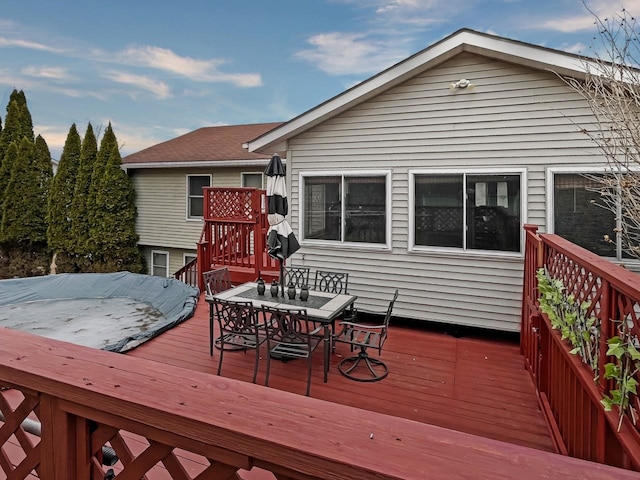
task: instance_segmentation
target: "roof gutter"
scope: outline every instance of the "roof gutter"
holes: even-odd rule
[[[174,168],[190,168],[213,167],[244,167],[267,166],[270,160],[271,159],[266,159],[250,160],[247,159],[243,160],[204,161],[172,162],[153,162],[131,163],[123,163],[122,166],[124,170],[143,169]],[[282,159],[285,164],[287,159]]]

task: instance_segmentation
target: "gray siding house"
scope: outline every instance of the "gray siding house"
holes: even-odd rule
[[[415,319],[508,331],[519,331],[523,269],[523,224],[534,223],[543,231],[558,233],[600,254],[620,258],[619,249],[601,239],[616,226],[611,213],[590,203],[589,181],[579,173],[604,171],[604,157],[580,129],[595,128],[591,112],[584,100],[566,85],[559,75],[583,78],[586,60],[575,55],[464,29],[259,137],[247,143],[249,152],[268,155],[278,151],[287,161],[291,224],[303,247],[291,258],[292,264],[350,272],[349,291],[359,296],[359,309],[382,309],[397,287],[401,293],[393,315]]]
[[[138,217],[136,228],[140,237],[139,244],[147,261],[149,274],[164,276],[171,276],[183,266],[196,257],[196,246],[201,236],[203,225],[203,187],[251,187],[264,188],[263,172],[271,156],[258,153],[250,153],[243,147],[243,143],[276,127],[282,123],[265,123],[235,126],[205,127],[122,158],[123,166],[133,180],[136,189]]]

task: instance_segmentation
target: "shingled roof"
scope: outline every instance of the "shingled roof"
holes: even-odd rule
[[[214,164],[222,164],[228,162],[236,162],[240,164],[268,160],[271,156],[258,153],[251,153],[243,148],[243,144],[281,125],[281,122],[228,126],[204,127],[181,136],[147,148],[123,158],[122,163],[125,168],[139,168],[178,166],[196,163],[200,165],[209,163]]]

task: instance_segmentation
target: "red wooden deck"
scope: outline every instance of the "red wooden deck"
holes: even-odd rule
[[[328,384],[322,383],[322,354],[316,355],[312,380],[311,397],[433,425],[547,451],[554,449],[547,426],[539,409],[533,384],[525,368],[517,341],[469,336],[458,338],[423,328],[404,326],[392,326],[382,357],[390,368],[390,375],[381,382],[366,384],[351,381],[341,376],[336,367],[342,355],[350,354],[347,345],[338,345],[332,358]],[[209,305],[201,298],[194,317],[169,331],[131,351],[129,355],[212,374],[216,373],[219,357],[215,349],[213,358],[209,356]],[[283,362],[273,361],[269,387],[304,395],[307,367],[300,361]],[[251,352],[226,352],[221,376],[251,382],[254,358]],[[257,383],[264,382],[266,362],[261,360]]]

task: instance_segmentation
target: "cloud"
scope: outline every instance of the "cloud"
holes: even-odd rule
[[[614,17],[620,12],[620,7],[618,3],[610,0],[592,0],[585,3],[590,12],[586,9],[582,9],[581,13],[574,15],[570,15],[559,18],[555,18],[541,22],[537,27],[568,33],[578,32],[588,30],[595,30],[595,21],[594,14],[601,20]],[[640,16],[640,2],[636,1],[625,7],[626,11],[632,16]]]
[[[221,82],[230,83],[240,87],[256,87],[262,84],[260,74],[228,74],[219,72],[219,68],[227,62],[220,59],[211,59],[205,60],[179,56],[173,50],[152,46],[130,46],[115,55],[117,62],[129,65],[143,66],[176,74],[201,82]]]
[[[33,66],[22,68],[21,73],[28,76],[49,79],[63,80],[70,79],[66,68],[61,67],[51,67],[43,66],[39,67]]]
[[[321,70],[331,75],[363,74],[380,71],[394,64],[407,56],[407,52],[403,51],[397,46],[397,42],[369,40],[367,34],[331,32],[312,36],[307,41],[313,48],[300,51],[295,54],[295,58],[311,63]]]
[[[26,40],[16,39],[12,39],[4,37],[0,37],[0,48],[5,47],[14,47],[28,49],[33,50],[44,51],[54,53],[63,53],[66,51],[60,48],[51,46],[36,42]]]
[[[118,83],[133,86],[141,90],[150,92],[160,99],[166,99],[171,97],[170,87],[166,83],[152,79],[148,77],[125,72],[116,71],[112,71],[105,74],[104,77]],[[133,92],[129,93],[134,96]]]

